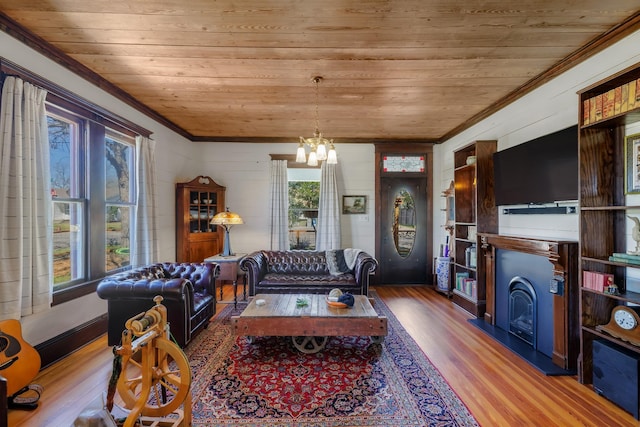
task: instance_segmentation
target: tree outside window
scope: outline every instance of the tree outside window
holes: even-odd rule
[[[311,250],[315,249],[320,186],[320,181],[293,181],[289,180],[289,237],[291,249],[298,249]]]

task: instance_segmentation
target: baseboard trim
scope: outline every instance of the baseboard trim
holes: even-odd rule
[[[107,313],[100,316],[35,346],[34,346],[40,355],[41,359],[41,367],[45,368],[58,361],[106,333],[107,329]]]

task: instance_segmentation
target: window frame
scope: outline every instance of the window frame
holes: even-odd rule
[[[287,160],[287,169],[321,169],[322,162],[318,162],[318,165],[314,166],[310,166],[306,163],[299,163],[295,161],[295,154],[270,154],[271,160]],[[317,228],[314,239],[314,248],[317,243]],[[294,181],[296,180],[289,180],[289,172],[287,175],[288,187],[290,182]],[[290,224],[288,226],[288,233],[291,233],[292,231]],[[290,203],[287,207],[288,213],[290,209]],[[320,176],[319,182],[321,182],[321,178]],[[319,209],[319,205],[318,207],[317,212]]]
[[[92,198],[96,197],[102,202],[89,205],[86,214],[89,219],[89,226],[85,234],[85,249],[88,253],[87,262],[86,279],[77,283],[61,289],[54,292],[52,305],[57,305],[95,292],[97,285],[106,275],[105,257],[96,255],[93,248],[99,245],[104,253],[105,243],[105,227],[96,227],[91,224],[105,224],[105,197],[104,182],[105,171],[104,167],[105,157],[103,150],[95,149],[95,141],[101,141],[104,147],[105,135],[105,127],[134,138],[139,135],[147,138],[151,136],[150,131],[93,103],[50,81],[20,66],[0,57],[0,84],[3,84],[6,76],[16,76],[25,81],[43,88],[47,91],[46,103],[48,108],[52,105],[59,109],[85,119],[85,131],[88,137],[89,156],[84,159],[92,167],[87,169],[88,175],[86,179],[92,184],[92,189],[86,195]],[[102,188],[101,192],[95,188]]]

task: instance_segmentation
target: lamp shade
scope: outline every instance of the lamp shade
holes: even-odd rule
[[[227,207],[227,210],[219,213],[214,216],[210,222],[210,224],[219,225],[223,227],[225,231],[224,243],[222,256],[230,256],[234,254],[231,250],[230,243],[229,231],[232,225],[244,224],[243,219],[236,213],[232,212],[231,213]]]
[[[222,225],[224,226],[231,225],[244,224],[243,220],[237,213],[231,212],[227,209],[227,210],[219,213],[214,216],[210,222],[211,224],[218,225]]]

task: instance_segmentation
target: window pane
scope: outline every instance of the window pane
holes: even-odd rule
[[[80,168],[79,153],[81,152],[79,148],[78,125],[71,121],[63,119],[59,117],[49,115],[47,118],[50,147],[51,191],[52,196],[64,198],[81,198],[81,194],[79,166]]]
[[[132,211],[128,206],[107,205],[106,224],[106,271],[112,271],[130,264],[130,228],[131,220],[130,216]]]
[[[425,161],[423,156],[406,156],[383,156],[383,172],[425,172]]]
[[[106,162],[105,161],[106,169],[105,174],[106,178],[105,182],[106,186],[106,200],[109,202],[131,202],[132,198],[131,193],[130,178],[133,165],[132,159],[133,155],[133,146],[119,142],[112,138],[107,137],[105,146]]]
[[[68,283],[85,277],[85,273],[84,269],[85,263],[84,257],[85,251],[83,246],[84,238],[84,231],[82,225],[84,216],[82,203],[73,202],[61,202],[53,201],[53,263],[54,289]]]
[[[289,181],[289,231],[290,247],[293,249],[302,249],[311,250],[315,249],[316,230],[318,213],[320,182],[316,181]]]

